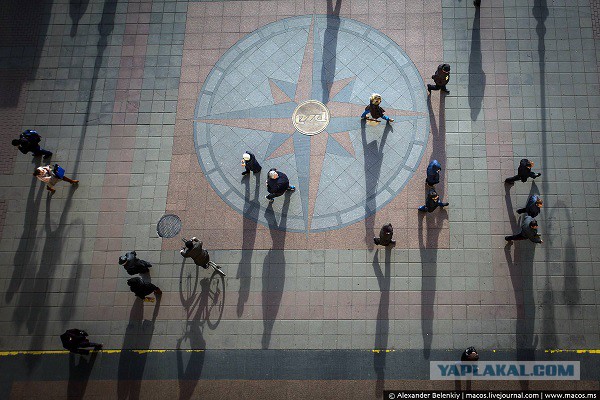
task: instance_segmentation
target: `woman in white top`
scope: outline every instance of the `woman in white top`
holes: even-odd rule
[[[54,186],[61,180],[65,181],[74,185],[78,184],[79,180],[73,180],[64,175],[62,179],[57,177],[53,172],[53,168],[51,165],[36,168],[33,174],[37,179],[45,183],[47,190],[54,194],[55,191]]]

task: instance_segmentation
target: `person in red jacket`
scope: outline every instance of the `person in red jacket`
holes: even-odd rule
[[[440,64],[437,69],[436,73],[431,77],[434,81],[435,85],[427,84],[427,90],[430,95],[430,91],[434,90],[436,91],[441,89],[444,93],[449,94],[450,92],[446,87],[449,80],[450,70],[450,64]]]

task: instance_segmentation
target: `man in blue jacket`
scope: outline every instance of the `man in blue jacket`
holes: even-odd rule
[[[428,186],[432,187],[439,182],[440,177],[439,176],[439,172],[442,168],[441,169],[441,164],[436,160],[432,160],[434,161],[431,161],[427,168],[427,175],[426,182]]]
[[[270,201],[268,202],[273,202],[275,197],[282,196],[287,191],[295,192],[295,186],[290,185],[287,175],[282,172],[278,171],[273,167],[268,174],[268,178],[266,182],[269,194],[265,197]]]
[[[535,243],[544,243],[540,235],[537,230],[538,226],[537,222],[534,218],[530,216],[526,216],[523,221],[521,228],[521,232],[517,234],[505,237],[505,241],[522,240],[528,239]]]
[[[432,213],[438,206],[443,208],[449,205],[449,203],[443,203],[440,198],[435,189],[431,189],[428,193],[426,200],[426,204],[418,208],[419,211],[427,212]]]
[[[39,144],[41,140],[41,136],[34,130],[25,130],[22,134],[21,132],[19,139],[12,140],[12,146],[18,146],[19,151],[20,151],[24,154],[31,152],[34,157],[42,155],[44,159],[48,159],[54,154],[49,151],[42,148]]]
[[[516,212],[520,214],[525,213],[534,218],[539,214],[541,209],[543,205],[543,200],[539,196],[534,194],[529,197],[525,208],[518,209]]]

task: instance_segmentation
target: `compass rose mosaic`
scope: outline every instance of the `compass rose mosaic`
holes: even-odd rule
[[[429,131],[428,112],[423,81],[409,57],[396,43],[372,27],[350,19],[321,15],[288,18],[266,25],[243,38],[228,50],[215,65],[205,82],[198,99],[194,120],[195,144],[199,162],[212,187],[226,203],[243,215],[272,228],[298,232],[314,232],[338,229],[364,219],[385,205],[400,193],[418,166],[426,147]],[[266,199],[266,173],[272,167],[287,173],[297,192],[280,197],[270,206]],[[366,126],[359,117],[373,91],[383,96],[382,106],[395,123]],[[260,175],[241,176],[240,157],[246,151],[253,152],[264,168]]]

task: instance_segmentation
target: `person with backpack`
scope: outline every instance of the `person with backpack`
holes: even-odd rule
[[[427,87],[428,95],[432,90],[436,91],[441,89],[445,94],[449,94],[450,92],[446,87],[449,80],[450,70],[450,64],[440,64],[437,69],[434,75],[431,76],[434,81],[435,85],[428,84]]]
[[[87,332],[83,330],[77,329],[70,329],[64,332],[60,337],[63,347],[73,353],[82,354],[84,355],[89,354],[89,350],[86,348],[102,349],[103,345],[98,343],[94,343],[90,342],[87,338],[89,336]]]
[[[152,264],[144,260],[137,258],[137,254],[134,250],[130,252],[128,252],[123,256],[119,256],[119,264],[123,266],[126,271],[129,275],[133,275],[141,273],[149,273],[149,268],[151,268]]]
[[[65,181],[73,185],[77,185],[79,182],[79,180],[75,180],[68,178],[65,174],[65,170],[57,164],[53,166],[49,165],[43,167],[39,167],[34,170],[33,175],[39,180],[46,184],[46,189],[53,194],[55,191],[54,186],[61,180]]]
[[[387,246],[391,245],[395,245],[396,241],[392,239],[393,235],[393,228],[391,223],[382,226],[381,231],[380,229],[379,237],[374,237],[374,242],[376,245]]]
[[[31,152],[35,158],[36,157],[42,155],[44,159],[48,159],[52,157],[53,153],[40,147],[41,136],[34,130],[25,130],[22,134],[21,132],[19,139],[12,140],[12,146],[18,146],[19,151],[20,151],[24,154]]]
[[[162,291],[155,285],[149,282],[146,282],[139,277],[135,277],[127,280],[127,283],[133,293],[138,297],[147,302],[153,302],[156,300],[153,298],[147,297],[149,294],[154,293],[156,297],[162,295]]]

